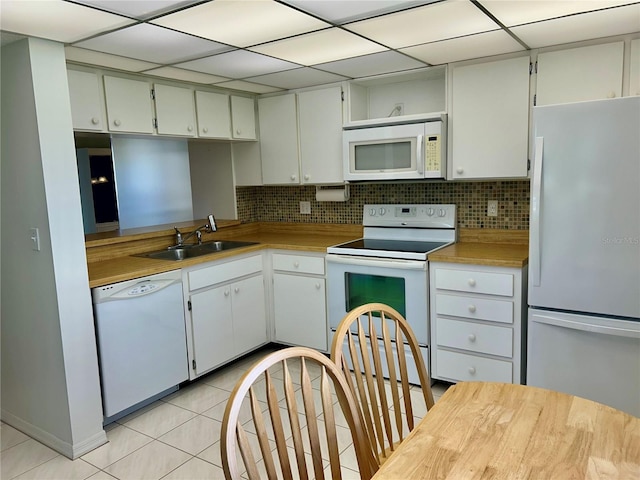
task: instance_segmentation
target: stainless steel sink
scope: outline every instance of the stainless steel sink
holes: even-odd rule
[[[163,250],[134,255],[135,256],[156,259],[177,261],[223,251],[249,246],[258,244],[255,242],[246,242],[226,240],[216,241],[206,242],[199,245],[188,245],[180,247],[168,248]]]

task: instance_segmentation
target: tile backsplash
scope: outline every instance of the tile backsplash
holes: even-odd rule
[[[447,182],[350,184],[350,199],[345,202],[317,202],[315,198],[315,186],[261,186],[236,188],[238,218],[244,222],[258,221],[277,222],[361,224],[364,203],[452,203],[457,205],[458,227],[524,230],[529,227],[529,180],[515,180],[511,181],[477,182]],[[487,200],[498,200],[498,217],[487,217]],[[311,214],[300,214],[300,201],[309,201],[311,205]]]

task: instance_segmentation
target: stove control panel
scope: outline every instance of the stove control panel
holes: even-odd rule
[[[456,205],[452,204],[372,204],[368,205],[364,205],[363,218],[363,226],[407,228],[450,228],[455,229],[456,225]]]

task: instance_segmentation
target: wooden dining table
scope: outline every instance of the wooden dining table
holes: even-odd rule
[[[449,479],[589,479],[640,479],[640,418],[583,398],[554,391],[528,386],[486,382],[462,382],[451,386],[375,474],[374,480]]]

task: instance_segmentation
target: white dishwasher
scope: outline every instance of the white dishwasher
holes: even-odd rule
[[[159,274],[95,288],[92,292],[94,305],[105,423],[111,421],[129,412],[133,406],[138,407],[176,389],[178,384],[188,379],[188,365],[181,276],[181,270]]]

